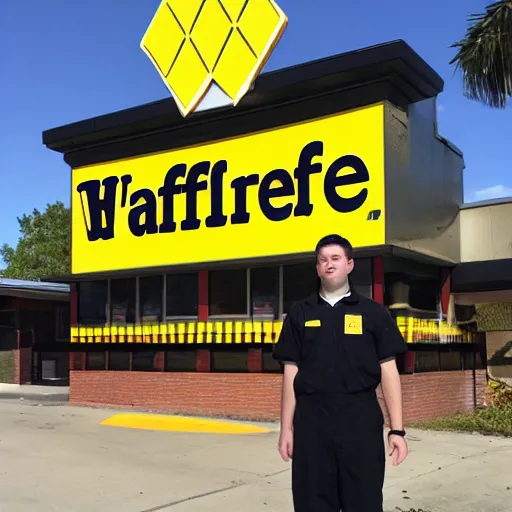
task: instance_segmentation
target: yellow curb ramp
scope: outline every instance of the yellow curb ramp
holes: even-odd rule
[[[197,433],[228,434],[245,434],[266,433],[271,432],[269,428],[251,424],[189,417],[152,414],[124,413],[119,413],[112,416],[99,423],[104,426],[148,430]]]

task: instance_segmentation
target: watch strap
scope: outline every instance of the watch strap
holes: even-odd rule
[[[405,430],[393,430],[393,429],[388,432],[388,437],[392,435],[399,435],[397,436],[405,437],[406,434]]]

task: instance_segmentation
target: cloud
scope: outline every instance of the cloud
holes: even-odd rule
[[[501,184],[475,191],[473,195],[475,201],[480,201],[492,199],[512,196],[512,187],[508,187]]]
[[[446,110],[445,109],[444,105],[440,104],[437,104],[437,111],[438,113],[442,113]]]

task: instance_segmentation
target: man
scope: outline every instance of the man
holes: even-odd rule
[[[321,282],[320,290],[305,300],[294,305],[285,320],[282,332],[274,350],[274,358],[284,364],[281,403],[281,425],[279,451],[284,461],[292,460],[292,492],[295,512],[382,512],[385,465],[384,417],[376,396],[376,388],[381,384],[390,419],[390,430],[388,436],[389,451],[394,465],[402,463],[408,452],[403,430],[401,386],[394,356],[406,351],[406,345],[395,323],[385,307],[359,294],[350,287],[349,276],[354,267],[353,252],[350,242],[338,235],[329,235],[319,241],[316,248],[317,272]]]

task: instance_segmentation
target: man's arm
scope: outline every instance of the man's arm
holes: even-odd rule
[[[387,410],[389,415],[390,427],[393,430],[403,430],[403,419],[402,396],[400,376],[397,368],[395,359],[394,358],[381,364],[382,375],[381,384]]]
[[[282,458],[286,463],[293,455],[293,420],[295,412],[296,400],[293,384],[298,371],[298,368],[296,364],[285,363],[281,394],[281,420],[279,444],[279,451]]]
[[[293,421],[295,412],[296,400],[294,389],[294,380],[298,372],[298,367],[300,360],[300,344],[301,334],[299,326],[301,322],[297,319],[298,307],[294,305],[291,309],[284,322],[282,330],[278,342],[274,347],[273,353],[273,357],[284,365],[284,372],[282,381],[281,398],[281,420],[279,444],[279,451],[281,456],[286,463],[293,456]]]
[[[389,417],[390,426],[391,430],[404,430],[403,421],[402,396],[400,376],[397,368],[395,358],[381,363],[382,376],[381,385]],[[403,462],[408,454],[408,449],[406,441],[402,436],[392,435],[389,438],[389,453],[392,458],[393,464],[397,466]]]

